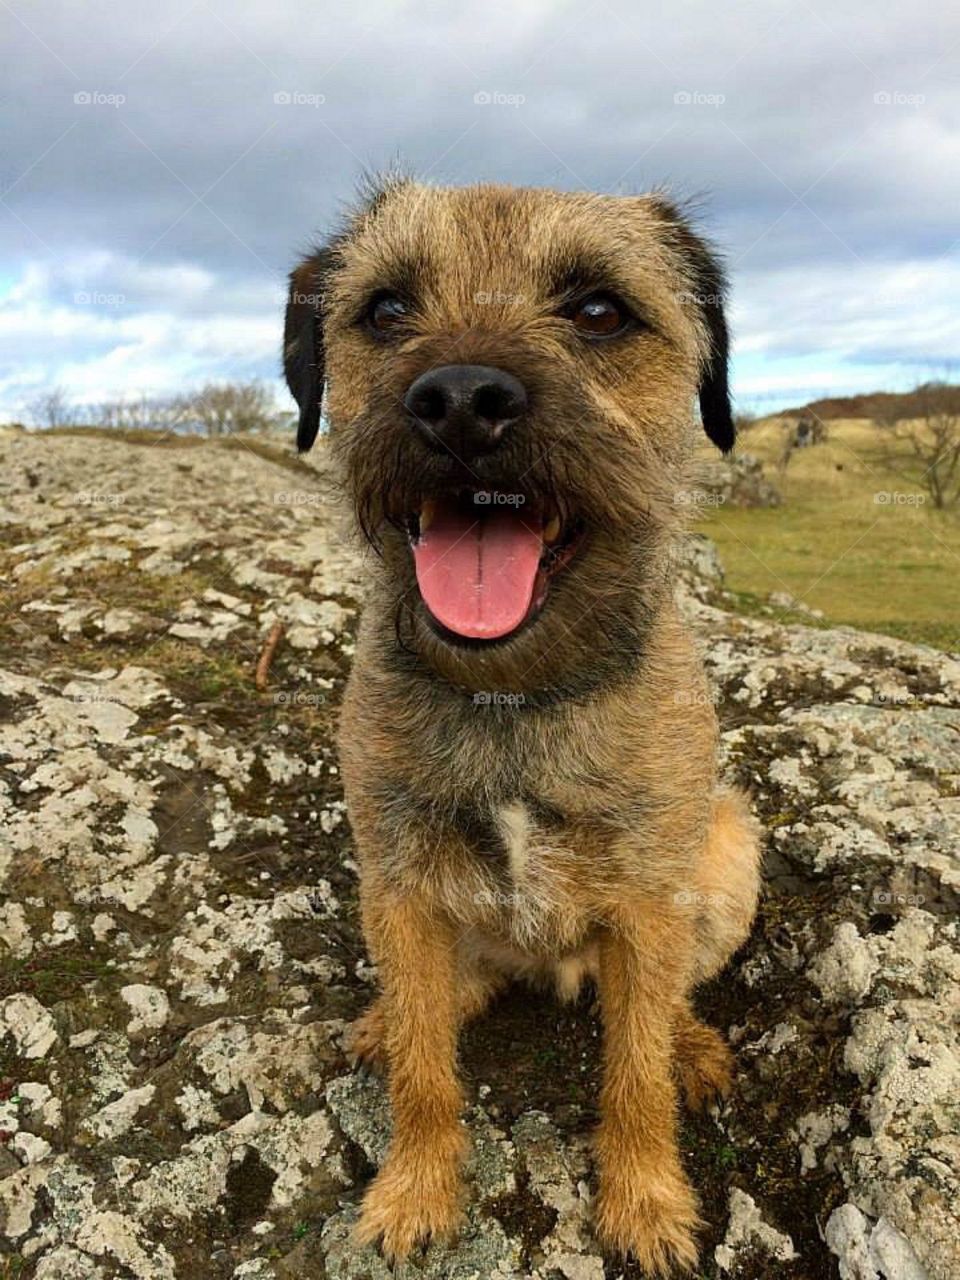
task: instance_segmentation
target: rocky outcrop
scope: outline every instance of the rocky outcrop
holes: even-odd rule
[[[744,452],[722,459],[716,459],[702,465],[699,479],[703,491],[691,497],[690,501],[700,506],[727,505],[741,507],[775,507],[780,505],[782,500],[779,490],[765,475],[762,461],[750,452]]]
[[[326,468],[247,446],[154,444],[20,434],[0,438],[0,553],[6,584],[0,688],[0,1237],[11,1275],[49,1280],[386,1278],[385,1263],[348,1240],[360,1191],[385,1150],[390,1124],[381,1085],[348,1070],[341,1036],[376,985],[358,933],[354,862],[332,745],[332,720],[349,665],[363,564],[341,538]],[[852,630],[785,625],[728,613],[715,555],[699,540],[678,579],[685,608],[702,638],[722,721],[725,773],[749,788],[768,836],[764,898],[753,937],[730,969],[701,993],[701,1011],[737,1045],[739,1073],[733,1096],[710,1115],[684,1121],[683,1153],[702,1196],[704,1276],[951,1280],[960,1273],[960,1184],[957,901],[960,883],[960,664],[939,652]],[[461,1241],[400,1269],[400,1275],[598,1280],[622,1270],[603,1263],[590,1234],[590,1138],[598,1080],[598,1029],[591,1003],[560,1009],[516,989],[464,1036],[463,1063],[470,1099],[472,1205]],[[263,640],[277,619],[288,628],[263,693],[252,682]]]

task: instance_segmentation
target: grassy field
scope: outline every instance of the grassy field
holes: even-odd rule
[[[879,462],[880,432],[863,419],[828,422],[827,442],[795,453],[784,473],[777,471],[786,432],[780,419],[758,423],[743,436],[739,449],[763,458],[766,474],[780,489],[784,502],[780,508],[742,509],[728,505],[705,509],[697,527],[716,541],[726,570],[728,587],[739,596],[745,611],[753,611],[769,592],[786,592],[823,613],[828,623],[845,623],[952,650],[960,650],[960,511],[935,511],[912,471],[912,478],[892,474]]]

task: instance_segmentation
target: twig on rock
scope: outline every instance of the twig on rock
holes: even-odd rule
[[[272,627],[267,637],[256,667],[255,680],[256,688],[261,691],[267,688],[269,670],[276,651],[284,633],[284,624],[280,621],[276,621]]]

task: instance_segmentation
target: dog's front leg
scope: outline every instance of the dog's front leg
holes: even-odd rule
[[[456,936],[451,926],[414,897],[396,897],[381,890],[364,896],[364,929],[379,968],[386,1010],[385,1042],[394,1132],[386,1160],[366,1194],[356,1234],[365,1244],[379,1239],[389,1259],[405,1257],[418,1241],[451,1236],[460,1215],[461,1169],[467,1139],[460,1119],[462,1096],[456,1073],[457,1010],[455,984]]]
[[[693,942],[671,903],[663,906],[649,904],[621,909],[600,936],[599,984],[604,1027],[604,1076],[597,1146],[599,1185],[595,1216],[597,1232],[605,1246],[624,1255],[632,1254],[650,1274],[659,1276],[694,1265],[698,1257],[693,1235],[698,1223],[695,1198],[680,1163],[677,1139],[677,1098],[671,1067],[674,1022],[686,990]]]

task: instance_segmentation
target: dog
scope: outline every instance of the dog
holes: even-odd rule
[[[394,1129],[388,1155],[363,1200],[355,1235],[397,1260],[431,1238],[451,1238],[463,1211],[462,1168],[467,1142],[457,1070],[458,1031],[515,975],[572,999],[589,978],[597,985],[604,1038],[594,1222],[601,1244],[658,1275],[695,1264],[698,1206],[678,1154],[678,1089],[695,1106],[727,1089],[731,1055],[718,1033],[698,1021],[690,1002],[695,985],[717,973],[749,933],[758,894],[758,834],[743,796],[716,783],[716,719],[701,663],[673,600],[698,397],[703,431],[724,452],[733,446],[723,272],[715,254],[666,195],[610,196],[484,185],[445,190],[394,177],[368,193],[340,230],[292,271],[285,324],[284,373],[299,407],[298,448],[309,449],[319,431],[323,389],[330,447],[362,534],[376,550],[338,739],[343,779],[358,854],[363,931],[383,992],[352,1030],[354,1058],[387,1068]]]

